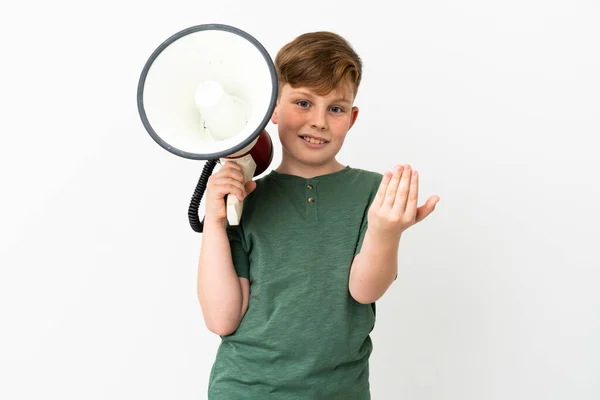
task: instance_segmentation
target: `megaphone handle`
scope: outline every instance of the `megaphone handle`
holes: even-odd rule
[[[240,201],[235,195],[227,195],[227,218],[230,225],[235,226],[240,224],[243,211],[243,201]],[[231,158],[221,159],[222,163],[227,162],[236,162],[242,167],[244,174],[244,184],[253,179],[256,168],[256,164],[250,154],[239,158]]]
[[[239,224],[241,219],[243,208],[243,200],[241,201],[234,195],[227,195],[227,218],[230,225],[234,226]]]

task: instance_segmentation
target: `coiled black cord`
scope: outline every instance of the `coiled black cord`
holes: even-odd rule
[[[188,217],[190,225],[195,232],[202,233],[204,220],[200,221],[198,215],[199,206],[207,185],[208,180],[212,173],[217,163],[217,160],[208,160],[205,165],[193,194],[188,211]]]

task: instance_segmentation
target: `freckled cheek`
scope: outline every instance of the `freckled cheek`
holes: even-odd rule
[[[348,130],[348,124],[342,121],[337,121],[335,122],[330,124],[330,129],[332,133],[332,136],[336,139],[343,138],[345,137]]]
[[[304,118],[298,115],[294,115],[293,113],[291,114],[286,115],[285,121],[284,123],[286,128],[290,130],[296,130],[302,128],[302,127],[305,123]]]

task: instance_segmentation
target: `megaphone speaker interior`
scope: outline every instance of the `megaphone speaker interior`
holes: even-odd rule
[[[276,105],[278,85],[274,64],[266,49],[251,35],[235,27],[219,24],[207,24],[190,27],[175,34],[163,42],[152,54],[146,62],[139,80],[137,96],[138,110],[143,124],[152,139],[164,149],[178,156],[191,159],[207,160],[193,196],[188,213],[189,222],[195,231],[202,232],[203,226],[198,217],[198,208],[208,180],[217,163],[236,162],[243,167],[246,181],[264,172],[272,162],[273,150],[271,138],[265,129]],[[227,199],[227,217],[230,224],[239,225],[244,204],[231,194]]]

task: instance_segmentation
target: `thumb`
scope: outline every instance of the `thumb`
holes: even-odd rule
[[[440,199],[439,196],[433,196],[429,198],[425,204],[417,209],[417,213],[416,220],[417,223],[423,220],[424,219],[434,211],[436,206]]]
[[[257,185],[255,181],[251,180],[252,181],[248,181],[245,185],[246,193],[249,194],[255,189]]]

